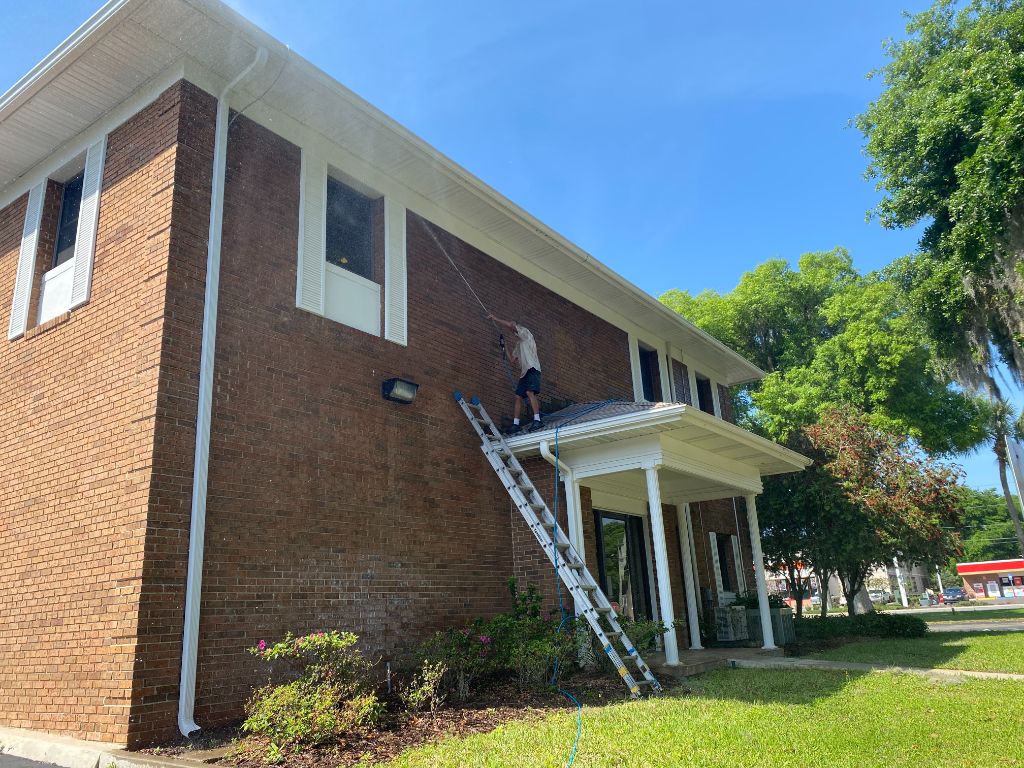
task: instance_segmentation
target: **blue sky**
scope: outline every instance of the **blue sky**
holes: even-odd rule
[[[864,215],[878,199],[871,182],[865,181],[860,133],[848,124],[881,89],[865,75],[884,63],[881,40],[903,35],[902,10],[918,11],[930,4],[912,0],[861,0],[855,4],[805,1],[701,4],[656,1],[631,4],[601,0],[523,1],[515,3],[313,0],[231,0],[238,10],[520,205],[655,296],[671,288],[730,290],[743,272],[770,257],[795,259],[803,252],[846,246],[862,271],[877,268],[914,249],[917,232],[888,232]],[[19,4],[5,8],[6,45],[0,50],[0,91],[14,82],[95,10],[100,0],[62,0],[63,15],[56,15],[49,4]],[[987,452],[963,459],[970,485],[997,486],[996,469]]]

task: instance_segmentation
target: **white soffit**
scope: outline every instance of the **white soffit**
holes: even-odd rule
[[[763,374],[757,367],[688,322],[546,226],[294,52],[218,0],[111,0],[0,99],[0,192],[9,194],[18,184],[30,185],[26,174],[98,120],[169,69],[190,62],[226,81],[250,62],[257,46],[264,45],[271,53],[271,61],[249,86],[248,95],[287,115],[353,153],[532,264],[609,309],[713,368],[728,385],[759,379]],[[247,103],[246,94],[240,94],[239,103]]]

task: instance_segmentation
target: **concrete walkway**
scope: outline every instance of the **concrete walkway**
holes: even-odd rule
[[[62,768],[180,768],[191,765],[197,768],[210,768],[202,762],[179,758],[170,759],[153,755],[129,752],[124,747],[109,743],[89,741],[24,729],[0,728],[0,756],[11,756]]]
[[[934,621],[928,622],[929,632],[1024,632],[1024,620],[1003,621],[999,620],[981,620],[977,621]]]
[[[788,657],[754,659],[750,658],[729,659],[730,666],[736,668],[799,669],[870,672],[877,671],[910,674],[938,680],[950,681],[970,678],[1024,681],[1024,674],[931,668],[924,668],[836,661]]]

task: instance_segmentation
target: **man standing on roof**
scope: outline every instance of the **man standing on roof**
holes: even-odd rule
[[[500,319],[492,315],[487,315],[489,319],[505,329],[511,335],[511,349],[505,349],[513,366],[518,366],[521,376],[516,387],[515,394],[513,426],[506,434],[513,435],[522,432],[520,420],[524,398],[528,399],[533,412],[533,420],[527,431],[533,432],[543,427],[538,397],[540,390],[540,364],[534,337],[528,329],[514,322]]]

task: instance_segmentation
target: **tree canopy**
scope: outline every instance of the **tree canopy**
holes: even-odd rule
[[[891,265],[890,274],[904,288],[917,315],[922,319],[938,358],[966,385],[999,393],[994,372],[1001,361],[1019,384],[1024,378],[1024,155],[1024,3],[1019,0],[974,0],[958,9],[954,0],[943,0],[910,20],[907,39],[886,44],[890,62],[876,74],[884,79],[885,91],[858,119],[870,161],[868,172],[885,195],[874,212],[885,227],[900,228],[927,222],[918,252]]]
[[[921,327],[908,312],[899,285],[879,273],[859,275],[845,249],[801,255],[796,270],[783,260],[771,260],[744,274],[734,291],[722,294],[708,290],[694,296],[676,289],[663,294],[661,301],[752,360],[769,374],[763,381],[739,393],[738,410],[746,426],[785,443],[829,409],[849,404],[867,413],[875,426],[912,437],[929,450],[944,453],[964,451],[984,439],[978,403],[953,386],[936,368],[931,347]]]

